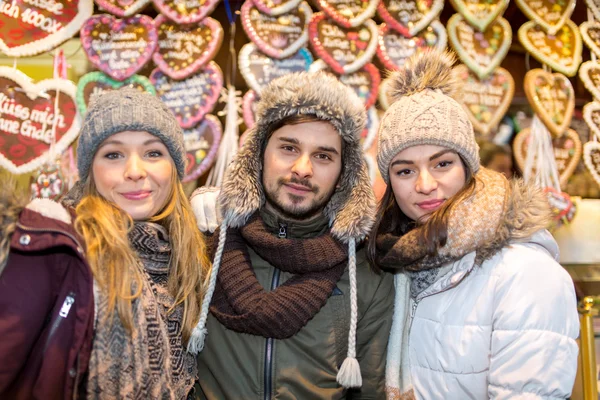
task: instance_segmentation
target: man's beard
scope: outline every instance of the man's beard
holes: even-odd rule
[[[322,212],[332,195],[335,187],[328,193],[319,197],[320,189],[318,186],[312,184],[307,180],[303,180],[292,177],[289,181],[282,178],[278,179],[277,186],[274,191],[270,191],[264,184],[266,201],[283,217],[295,220],[304,220],[309,219]],[[305,198],[301,196],[281,192],[285,184],[291,183],[304,186],[315,195],[311,203],[306,206],[298,206]],[[291,203],[290,205],[281,200],[280,196],[287,196]]]

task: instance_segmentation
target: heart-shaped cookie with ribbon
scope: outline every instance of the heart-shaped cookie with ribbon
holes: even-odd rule
[[[309,5],[305,2],[300,3],[297,9],[288,13],[277,16],[271,16],[261,13],[251,1],[246,1],[242,6],[241,11],[242,25],[247,35],[257,46],[262,52],[274,58],[280,59],[289,57],[295,53],[308,42],[308,34],[307,25],[312,15],[312,11]]]
[[[454,14],[449,20],[447,26],[450,42],[457,53],[461,61],[465,64],[481,79],[485,78],[492,73],[494,69],[498,67],[508,52],[512,41],[512,30],[509,23],[504,18],[500,17],[491,24],[488,27],[484,32],[479,32],[474,28],[459,14]]]
[[[51,146],[54,125],[56,129],[54,153],[55,158],[66,150],[78,135],[81,124],[75,101],[76,86],[71,82],[63,79],[50,79],[34,84],[28,76],[17,70],[9,67],[0,67],[0,166],[14,174],[20,174],[30,172],[39,168],[45,163],[49,161],[49,151]],[[58,95],[58,107],[55,113],[55,100]]]
[[[600,184],[600,143],[594,141],[586,142],[583,148],[583,157],[584,163],[590,172],[593,178],[599,186]]]
[[[393,29],[409,38],[414,36],[419,32],[427,27],[432,21],[438,17],[442,10],[444,5],[444,0],[381,0],[378,6],[377,11],[380,17]]]
[[[298,7],[302,0],[252,0],[258,9],[264,14],[272,16],[276,16],[287,13],[292,11]]]
[[[600,103],[594,101],[587,104],[583,107],[583,118],[587,124],[591,131],[596,137],[598,139],[600,139]]]
[[[195,127],[184,130],[184,142],[187,160],[185,175],[182,182],[185,183],[195,180],[207,171],[215,161],[222,135],[222,125],[218,118],[209,114]]]
[[[379,35],[377,53],[379,59],[387,69],[394,70],[401,68],[409,57],[418,52],[433,48],[441,50],[446,49],[447,39],[446,30],[442,24],[435,19],[428,27],[421,31],[415,36],[411,38],[407,38],[389,27],[386,23],[382,23],[379,27]]]
[[[220,0],[153,0],[154,5],[160,12],[162,14],[174,22],[181,24],[193,24],[201,21],[215,9]]]
[[[516,0],[517,5],[523,12],[533,23],[538,25],[551,35],[555,35],[571,16],[575,7],[575,0],[538,0],[534,1],[528,0]]]
[[[129,86],[139,90],[148,92],[154,95],[156,94],[155,89],[151,82],[145,76],[139,75],[135,75],[123,81],[117,81],[98,71],[93,71],[81,77],[78,82],[76,96],[77,106],[81,115],[85,115],[88,105],[98,96],[108,91],[116,90],[124,86]]]
[[[583,40],[590,49],[596,56],[600,56],[600,22],[591,22],[585,21],[580,26],[580,32]]]
[[[553,69],[566,75],[571,77],[575,75],[581,63],[582,42],[578,27],[572,21],[567,20],[564,26],[561,27],[556,35],[549,35],[539,26],[533,21],[529,21],[521,26],[518,31],[519,40],[524,47],[540,62],[549,66]]]
[[[174,79],[182,79],[193,74],[201,68],[215,56],[221,45],[223,37],[223,30],[219,22],[209,17],[197,24],[183,26],[169,20],[160,14],[155,20],[158,36],[158,44],[157,49],[153,56],[154,63],[166,74]]]
[[[150,79],[154,86],[159,97],[173,113],[183,129],[189,129],[199,123],[206,114],[212,111],[219,97],[223,84],[223,75],[221,70],[215,62],[211,61],[202,69],[195,74],[188,77],[182,80],[173,80],[157,68],[150,74]]]
[[[586,0],[586,5],[587,3],[588,8],[592,13],[595,20],[600,20],[600,0]]]
[[[454,72],[459,80],[465,84],[461,88],[458,100],[462,105],[470,119],[475,130],[484,137],[489,138],[490,134],[496,130],[500,121],[504,116],[510,105],[514,94],[514,81],[510,73],[505,69],[498,67],[493,72],[488,78],[482,80],[479,78],[464,65],[460,65],[454,68]]]
[[[114,79],[122,81],[137,73],[150,59],[157,45],[158,35],[152,19],[144,14],[125,19],[115,19],[112,15],[103,14],[90,17],[81,28],[80,35],[82,46],[90,62],[102,71]]]
[[[481,32],[485,31],[487,28],[495,19],[503,14],[509,4],[509,0],[450,0],[455,9],[461,14],[467,22]]]
[[[360,25],[374,16],[380,0],[317,0],[318,7],[330,18],[343,27],[355,27]]]
[[[582,151],[582,143],[576,131],[572,129],[567,129],[562,137],[554,137],[552,140],[553,151],[559,176],[561,186],[565,186],[570,176],[572,175],[581,159]],[[524,171],[527,155],[528,147],[530,140],[530,128],[526,128],[517,134],[513,142],[513,146],[515,159],[520,169]]]
[[[255,125],[256,117],[255,119],[256,107],[256,103],[260,98],[254,90],[250,89],[245,94],[242,99],[242,113],[243,119],[247,129],[252,129]]]
[[[133,1],[111,0],[94,0],[101,9],[106,11],[120,18],[124,18],[132,16],[145,8],[152,0],[137,0]]]
[[[72,37],[77,33],[83,24],[93,13],[93,0],[60,0],[44,1],[22,0],[0,1],[0,51],[10,57],[24,57],[31,56],[51,50]]]
[[[561,136],[567,129],[571,122],[575,104],[575,97],[574,90],[568,78],[561,74],[557,73],[552,74],[541,69],[532,69],[525,75],[524,84],[525,93],[532,108],[553,136]]]
[[[249,87],[259,94],[265,86],[269,84],[272,80],[281,76],[296,72],[308,71],[309,67],[313,61],[312,54],[305,48],[300,49],[296,54],[284,59],[273,59],[259,51],[257,47],[252,43],[248,43],[242,47],[239,53],[239,65],[241,73]]]
[[[592,94],[594,98],[600,100],[600,63],[597,61],[588,61],[581,64],[579,71],[579,76],[587,90]]]
[[[353,73],[345,74],[336,76],[341,82],[352,89],[363,102],[367,110],[376,103],[381,77],[379,71],[375,65],[369,63],[359,70]],[[312,64],[310,70],[315,71],[323,70],[331,72],[329,66],[322,60],[318,60]]]
[[[378,33],[377,26],[373,20],[367,20],[362,26],[351,28],[347,28],[341,27],[326,17],[324,13],[319,12],[314,14],[309,24],[309,36],[312,47],[316,54],[328,64],[334,72],[341,75],[352,73],[358,70],[368,63],[369,63],[376,51],[378,38]]]

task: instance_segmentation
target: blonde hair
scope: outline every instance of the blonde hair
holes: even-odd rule
[[[85,241],[86,245],[87,258],[94,276],[100,286],[108,295],[109,316],[116,310],[121,322],[130,333],[133,319],[132,312],[132,300],[140,296],[144,279],[139,260],[135,252],[129,244],[128,235],[134,225],[130,215],[98,194],[91,171],[84,188],[84,196],[76,208],[75,228]],[[170,311],[183,303],[182,337],[186,344],[198,320],[211,266],[206,251],[205,241],[197,226],[193,212],[175,168],[173,168],[172,188],[165,205],[159,214],[148,220],[162,225],[168,230],[171,246],[171,254],[168,284],[169,291],[176,301]]]

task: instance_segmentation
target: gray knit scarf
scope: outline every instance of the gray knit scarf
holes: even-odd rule
[[[141,296],[133,301],[133,322],[132,331],[129,335],[121,323],[117,313],[108,319],[108,298],[104,292],[95,286],[95,298],[97,311],[94,342],[89,364],[87,387],[87,399],[176,399],[187,399],[197,378],[197,368],[194,356],[185,351],[180,330],[183,316],[183,306],[178,306],[172,313],[166,313],[175,302],[167,287],[171,249],[166,232],[161,226],[151,223],[136,223],[129,237],[131,246],[137,253],[144,270],[144,279]]]

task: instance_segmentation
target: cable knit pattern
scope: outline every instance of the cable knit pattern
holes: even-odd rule
[[[220,322],[228,328],[238,332],[279,339],[291,337],[296,333],[323,307],[345,270],[348,256],[344,246],[329,234],[310,239],[281,239],[271,234],[267,229],[258,212],[240,229],[229,229],[222,262],[212,303],[211,311]],[[272,292],[266,292],[257,280],[252,267],[247,245],[251,247],[258,255],[280,270],[296,274]]]

